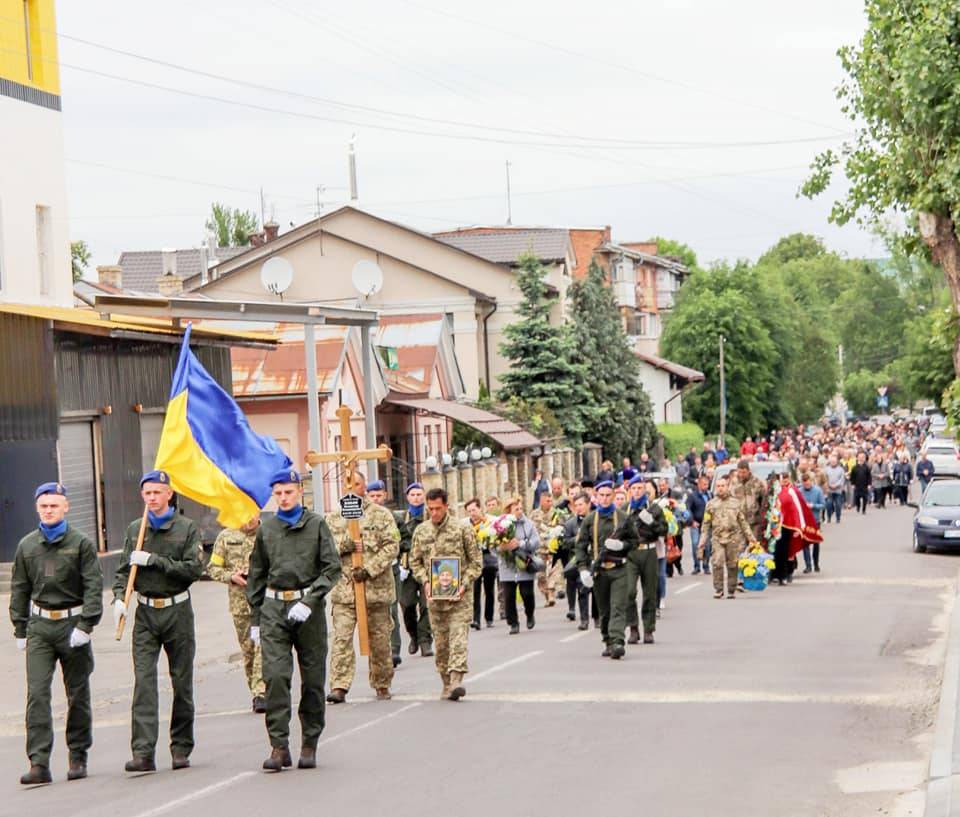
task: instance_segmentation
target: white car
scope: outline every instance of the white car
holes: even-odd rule
[[[925,442],[922,450],[933,465],[935,475],[960,475],[960,450],[954,442],[938,438],[929,438]]]

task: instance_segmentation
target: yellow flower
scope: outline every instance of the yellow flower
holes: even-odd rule
[[[764,562],[765,567],[769,569],[774,569],[775,565],[775,564],[774,560],[770,559],[769,559]]]
[[[756,568],[752,567],[748,567],[743,570],[744,577],[751,577],[756,574]]]

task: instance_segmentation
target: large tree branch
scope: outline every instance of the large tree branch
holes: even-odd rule
[[[920,211],[918,215],[918,226],[921,237],[930,250],[933,262],[943,270],[951,295],[955,311],[960,315],[960,245],[953,220],[945,215]],[[959,333],[953,349],[954,372],[960,378],[960,335]]]

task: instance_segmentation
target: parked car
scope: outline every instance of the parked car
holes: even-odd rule
[[[934,465],[935,473],[939,475],[953,475],[960,476],[960,450],[954,441],[936,437],[926,439],[921,449]]]
[[[930,433],[937,434],[944,432],[947,427],[947,420],[943,414],[933,414],[928,416],[931,418],[928,426]]]
[[[750,461],[750,468],[751,472],[763,481],[767,480],[771,474],[778,474],[786,472],[790,470],[790,462],[781,460],[766,460],[762,461]],[[729,476],[736,468],[736,462],[732,463],[725,463],[717,467],[714,473],[714,477],[710,487],[711,492],[715,492],[716,483],[718,478],[722,476]]]
[[[913,522],[913,550],[917,553],[924,553],[929,548],[953,548],[960,549],[960,479],[948,478],[934,480],[928,486],[918,503],[907,503],[916,510]]]

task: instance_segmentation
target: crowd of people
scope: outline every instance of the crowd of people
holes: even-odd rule
[[[170,734],[172,769],[188,769],[194,745],[193,669],[196,639],[190,587],[204,573],[230,587],[228,595],[254,711],[263,714],[271,751],[262,768],[276,773],[292,765],[289,748],[293,656],[300,665],[301,768],[313,768],[326,705],[347,701],[355,674],[354,634],[359,631],[376,700],[389,700],[406,633],[408,654],[434,658],[444,701],[464,698],[469,632],[494,629],[500,621],[511,636],[536,628],[537,610],[565,602],[565,618],[582,630],[599,629],[604,657],[623,659],[627,644],[653,644],[672,575],[712,574],[714,598],[734,600],[739,592],[792,584],[802,555],[804,573],[821,571],[821,526],[839,523],[845,511],[905,502],[914,477],[924,486],[934,471],[919,449],[925,432],[920,421],[899,421],[788,429],[742,442],[734,463],[721,441],[659,465],[645,454],[636,465],[626,458],[617,470],[606,460],[592,479],[566,481],[537,474],[530,508],[522,496],[470,498],[458,517],[442,489],[409,484],[402,509],[387,510],[385,485],[352,472],[349,487],[362,498],[363,515],[359,522],[337,511],[322,516],[304,507],[300,475],[289,468],[270,478],[277,513],[219,533],[206,568],[197,525],[177,511],[168,473],[153,470],[139,481],[145,516],[129,525],[113,589],[113,612],[118,626],[135,611],[132,642],[134,677],[129,772],[154,772],[158,727],[157,662],[166,652],[173,692]],[[91,634],[102,615],[103,578],[93,541],[68,523],[67,487],[53,481],[35,489],[39,526],[20,541],[14,562],[10,609],[18,649],[26,651],[28,772],[20,779],[25,784],[48,784],[53,735],[50,685],[58,661],[67,687],[68,780],[83,779],[93,735],[89,677],[93,667]],[[329,656],[325,604],[329,596],[334,635]],[[330,691],[324,695],[328,656]]]

